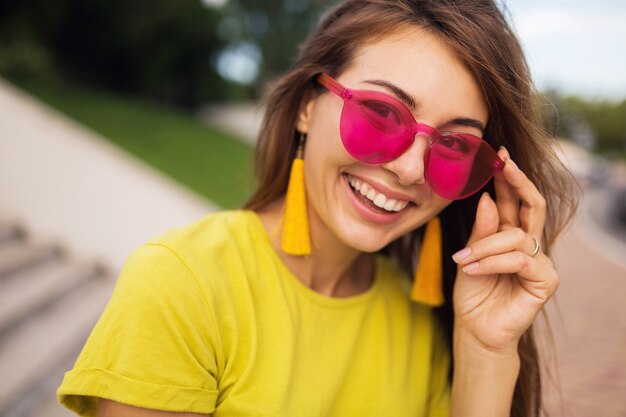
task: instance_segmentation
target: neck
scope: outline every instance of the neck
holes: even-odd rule
[[[333,297],[347,297],[359,294],[367,290],[373,282],[374,260],[374,255],[361,252],[344,244],[318,219],[313,216],[309,216],[309,221],[312,237],[312,253],[308,256],[297,256],[285,254],[280,248],[281,233],[271,232],[276,230],[280,231],[280,226],[282,218],[282,201],[258,213],[271,238],[272,244],[284,263],[303,284],[321,294]]]

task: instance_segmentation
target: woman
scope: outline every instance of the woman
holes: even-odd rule
[[[267,111],[257,150],[258,188],[244,210],[211,215],[184,229],[171,231],[141,247],[128,259],[110,303],[76,363],[58,391],[62,403],[83,415],[117,416],[134,415],[297,416],[538,416],[540,405],[540,373],[530,324],[558,286],[558,276],[546,254],[575,208],[573,180],[553,154],[534,117],[528,72],[519,44],[492,1],[347,0],[330,11],[306,43],[296,64],[276,85],[267,102]],[[409,278],[416,275],[412,290]]]

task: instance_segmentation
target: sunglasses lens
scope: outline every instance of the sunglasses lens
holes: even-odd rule
[[[380,92],[351,90],[349,98],[345,99],[340,122],[340,135],[345,148],[355,159],[372,164],[381,164],[397,158],[412,144],[418,127],[411,112],[394,98]],[[434,192],[441,197],[452,200],[465,198],[481,189],[489,180],[502,163],[493,149],[483,140],[471,134],[451,134],[438,136],[426,150],[425,159],[425,176]]]
[[[413,136],[408,128],[409,124],[404,121],[405,115],[396,107],[382,100],[371,100],[365,99],[358,102],[346,102],[341,115],[340,130],[341,138],[346,149],[353,157],[367,163],[376,164],[390,161],[402,154],[411,143]]]
[[[483,140],[472,135],[462,134],[440,136],[427,150],[425,156],[425,175],[428,182],[434,192],[441,197],[453,200],[465,198],[481,189],[491,178],[499,162],[499,158],[493,149]]]

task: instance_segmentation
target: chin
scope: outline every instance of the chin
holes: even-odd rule
[[[361,252],[368,253],[375,253],[379,251],[384,248],[387,244],[381,246],[378,242],[378,244],[371,244],[369,245],[365,244],[361,241],[354,245],[349,245],[352,247],[357,250]]]
[[[402,235],[394,236],[389,236],[389,233],[382,233],[379,231],[368,230],[361,225],[357,226],[353,226],[351,231],[345,231],[339,235],[342,241],[347,245],[356,250],[367,253],[374,253],[379,251]],[[355,229],[361,229],[361,228],[365,229],[360,232],[354,233]]]

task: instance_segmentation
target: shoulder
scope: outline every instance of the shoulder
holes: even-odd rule
[[[252,240],[258,240],[254,235],[260,235],[259,227],[255,222],[255,215],[252,211],[235,210],[211,213],[190,224],[180,227],[173,228],[149,240],[134,250],[126,260],[125,268],[138,265],[148,268],[162,268],[176,264],[182,265],[194,273],[200,264],[207,264],[218,261],[226,254]]]
[[[190,224],[180,227],[173,228],[149,240],[146,244],[153,244],[166,246],[176,251],[181,250],[205,249],[208,246],[213,246],[222,244],[235,243],[241,240],[245,240],[252,233],[256,232],[255,215],[253,212],[244,210],[234,210],[230,211],[223,211],[212,213]]]
[[[245,210],[233,210],[212,213],[190,224],[181,227],[173,228],[149,240],[136,251],[144,251],[148,247],[160,247],[171,253],[193,271],[225,262],[234,261],[232,254],[254,251],[253,245],[266,243],[267,239],[263,228],[254,212]]]
[[[215,212],[185,226],[171,229],[151,239],[132,253],[129,257],[125,266],[126,273],[130,269],[134,276],[138,274],[149,275],[151,281],[158,280],[169,287],[173,285],[199,287],[209,302],[214,301],[214,297],[224,291],[231,292],[229,288],[248,277],[248,271],[255,266],[255,256],[269,241],[262,225],[254,212],[243,210]]]
[[[186,275],[196,279],[208,270],[218,268],[226,262],[233,261],[232,254],[252,249],[246,248],[252,242],[262,240],[262,227],[252,211],[234,210],[212,213],[182,227],[173,228],[149,240],[134,250],[127,258],[121,276],[141,276],[152,281],[159,279],[165,280],[170,283],[180,281],[179,277]]]

